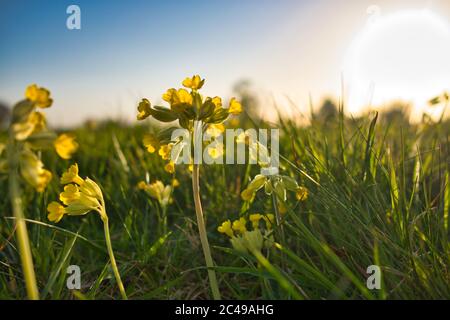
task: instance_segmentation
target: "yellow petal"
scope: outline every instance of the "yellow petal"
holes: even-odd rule
[[[47,108],[51,106],[53,102],[53,101],[50,97],[50,91],[44,88],[40,87],[39,87],[35,84],[31,84],[33,85],[28,86],[25,92],[25,97],[29,100],[35,103],[35,105],[41,108]]]
[[[52,174],[49,170],[43,169],[41,173],[39,175],[38,183],[36,187],[36,191],[41,193],[42,192],[43,192],[48,184],[51,180],[52,178]]]
[[[259,221],[264,217],[260,214],[256,213],[257,214],[251,214],[249,217],[249,219],[252,223],[252,225],[254,229],[258,228],[259,225]]]
[[[145,181],[140,181],[137,185],[138,189],[142,190],[146,190],[147,186],[147,183],[143,182]]]
[[[236,115],[240,114],[242,111],[242,107],[240,103],[234,97],[230,100],[228,112],[231,114]]]
[[[54,146],[57,153],[61,158],[65,159],[69,159],[72,157],[73,153],[75,153],[79,146],[75,139],[76,138],[74,134],[71,134],[65,133],[60,135],[59,135],[57,139],[54,141]]]
[[[144,98],[145,99],[142,99],[138,106],[138,111],[137,120],[143,120],[147,118],[147,117],[151,115],[151,104],[149,100]]]
[[[195,75],[191,78],[187,77],[182,83],[183,86],[187,88],[192,88],[190,89],[196,90],[201,89],[205,81],[203,78],[203,81],[199,75]]]
[[[171,104],[173,104],[174,100],[177,99],[177,93],[176,89],[172,88],[169,89],[165,92],[162,97],[164,101],[169,102]]]
[[[47,217],[49,220],[56,223],[60,221],[66,212],[65,213],[65,209],[62,205],[57,202],[53,201],[47,206],[47,210],[49,213]]]
[[[83,183],[83,179],[80,178],[78,174],[78,166],[75,162],[75,164],[71,165],[67,171],[63,173],[60,180],[61,184],[75,183],[79,185],[80,185]]]
[[[146,134],[143,139],[143,143],[149,153],[154,153],[159,147],[159,142],[156,136],[152,134]]]
[[[243,234],[247,231],[246,226],[246,222],[245,218],[241,217],[239,220],[235,220],[232,225],[232,229],[242,234]]]
[[[173,161],[171,161],[164,166],[164,170],[169,173],[172,174],[175,172],[175,166]]]
[[[72,184],[69,184],[64,187],[64,191],[60,193],[60,201],[64,203],[65,205],[69,205],[70,203],[75,201],[79,199],[80,198],[80,194],[79,189],[76,185]]]
[[[187,90],[183,89],[179,89],[177,93],[179,103],[193,104],[192,103],[193,99],[192,96]]]
[[[309,193],[307,188],[301,186],[297,188],[296,192],[296,196],[297,200],[301,201],[305,201],[308,197]]]
[[[231,225],[231,221],[230,220],[226,220],[217,228],[218,232],[226,234],[230,237],[233,237],[234,235]]]
[[[161,146],[158,152],[158,153],[161,157],[164,160],[168,160],[170,158],[171,154],[171,152],[173,144],[171,142],[170,144],[166,144]]]

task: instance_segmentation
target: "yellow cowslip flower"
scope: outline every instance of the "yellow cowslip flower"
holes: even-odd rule
[[[84,193],[80,192],[79,194],[79,198],[68,203],[66,207],[63,207],[66,214],[71,215],[82,215],[86,214],[91,211],[97,211],[102,217],[104,214],[102,207],[102,205],[99,200]],[[48,207],[47,209],[49,212],[50,210]]]
[[[43,113],[36,111],[31,113],[30,114],[28,120],[34,127],[33,133],[39,132],[44,130],[46,127],[46,123],[47,123],[45,115]]]
[[[192,104],[193,99],[190,93],[184,89],[179,89],[177,92],[177,97],[179,101],[178,103],[181,103]]]
[[[104,207],[104,201],[102,192],[99,186],[94,181],[89,178],[83,179],[78,176],[78,165],[74,164],[69,168],[67,172],[63,173],[61,180],[62,184],[69,184],[64,187],[64,191],[60,193],[60,199],[67,207],[63,207],[66,214],[71,215],[84,215],[91,211],[95,211],[99,213],[103,220],[107,220],[106,211]],[[49,213],[52,208],[47,207]],[[77,184],[70,184],[73,182]]]
[[[22,141],[28,138],[31,134],[43,131],[46,127],[46,119],[44,114],[40,112],[34,111],[29,114],[26,120],[21,122],[15,123],[12,126],[16,140]]]
[[[267,184],[269,181],[266,176],[259,174],[254,177],[254,178],[249,184],[246,189],[244,189],[241,193],[241,198],[245,201],[250,201],[253,197],[257,191]]]
[[[21,152],[19,156],[19,160],[20,172],[25,181],[35,188],[37,192],[43,192],[48,184],[51,180],[52,176],[51,172],[43,168],[44,166],[41,160],[31,151],[26,149]]]
[[[216,143],[215,146],[209,146],[207,151],[209,156],[214,159],[216,159],[224,155],[224,147],[222,143]]]
[[[172,174],[175,172],[175,165],[173,161],[168,162],[164,167],[164,170],[169,173]]]
[[[164,186],[164,184],[160,181],[158,180],[150,184],[146,184],[146,183],[142,181],[138,184],[138,188],[147,192],[150,196],[152,198],[158,201],[161,205],[162,206],[166,206],[172,201],[171,196],[172,191],[173,189],[173,185],[168,185]]]
[[[116,263],[112,247],[108,221],[108,217],[102,192],[97,183],[87,177],[83,181],[78,175],[78,166],[75,164],[70,167],[68,171],[64,173],[61,179],[63,183],[71,183],[74,179],[79,186],[73,185],[69,185],[64,188],[64,192],[61,193],[60,198],[67,203],[66,207],[56,202],[50,203],[47,208],[49,213],[48,218],[50,221],[59,222],[64,215],[84,215],[91,211],[95,211],[99,214],[104,226],[104,229],[106,245],[114,275],[123,299],[127,299],[127,297]]]
[[[220,97],[216,96],[212,98],[211,101],[215,106],[215,110],[216,110],[222,107],[222,99]]]
[[[231,223],[229,219],[225,221],[217,229],[219,232],[227,234],[231,238],[230,241],[234,249],[243,253],[261,251],[264,246],[268,248],[273,246],[273,236],[270,231],[271,225],[265,230],[260,230],[259,225],[259,221],[262,219],[267,220],[266,225],[271,221],[274,222],[274,216],[270,214],[264,216],[258,213],[249,215],[249,219],[252,223],[253,231],[248,231],[246,227],[246,221],[244,217]],[[237,232],[237,235],[234,234],[233,230]],[[266,239],[264,237],[262,232],[264,232]]]
[[[29,100],[33,102],[37,106],[41,108],[47,108],[51,106],[53,102],[53,101],[50,97],[50,91],[44,88],[40,87],[39,87],[35,84],[31,84],[33,85],[28,86],[25,92],[25,97]]]
[[[47,216],[47,217],[49,221],[58,223],[63,217],[66,212],[64,206],[63,206],[57,202],[53,201],[47,207],[47,209],[49,213]]]
[[[38,182],[36,186],[36,191],[40,193],[42,193],[45,189],[51,180],[52,178],[52,174],[49,170],[43,169],[42,170],[39,175],[38,180]]]
[[[63,204],[68,205],[73,202],[79,199],[81,195],[78,186],[74,184],[69,184],[64,187],[64,191],[60,193],[59,197],[61,202],[63,202]]]
[[[80,197],[79,199],[69,203],[65,209],[68,215],[82,215],[86,214],[91,211],[97,211],[101,216],[105,213],[103,213],[102,204],[101,205],[98,199],[97,199],[80,192]]]
[[[180,184],[180,183],[175,177],[172,181],[172,186],[175,188],[179,186]]]
[[[151,104],[149,100],[145,98],[143,99],[142,99],[137,108],[138,110],[137,120],[143,120],[150,116],[151,114]]]
[[[217,228],[218,232],[223,233],[227,235],[232,238],[234,235],[230,220],[226,220]]]
[[[147,183],[143,181],[140,181],[137,185],[138,189],[141,190],[146,190],[147,186]]]
[[[99,186],[94,181],[89,178],[85,178],[80,186],[80,192],[86,194],[86,195],[97,199],[100,200],[103,198],[102,192]]]
[[[183,86],[190,89],[195,90],[201,89],[205,81],[205,79],[202,80],[200,76],[199,75],[195,75],[191,78],[187,77],[182,83]]]
[[[152,198],[157,199],[155,200],[161,201],[163,192],[164,192],[165,187],[163,183],[159,180],[156,181],[148,185],[147,186],[146,190]]]
[[[275,222],[275,216],[272,214],[265,214],[267,215],[263,215],[263,220],[265,221],[266,225],[266,229],[270,230],[272,227],[272,226]]]
[[[257,229],[259,226],[259,221],[264,217],[261,214],[257,213],[256,214],[252,214],[249,216],[249,220],[251,221],[253,229]]]
[[[155,135],[151,134],[146,134],[143,139],[143,143],[149,153],[154,153],[160,146],[159,140],[158,139]]]
[[[171,154],[171,152],[173,145],[172,143],[168,143],[170,144],[165,144],[160,146],[158,153],[161,157],[163,160],[167,160],[170,158]]]
[[[240,120],[237,118],[231,118],[228,123],[228,127],[233,128],[237,128],[239,125],[240,124]]]
[[[192,173],[193,171],[193,164],[189,164],[188,167],[188,171]]]
[[[232,225],[232,229],[242,234],[243,234],[247,231],[246,226],[246,222],[245,218],[241,217],[239,220],[235,220]]]
[[[76,136],[73,134],[69,133],[60,134],[54,142],[54,146],[57,153],[61,158],[66,159],[66,160],[71,158],[73,154],[74,153],[75,153],[79,146],[77,142],[75,140]]]
[[[234,97],[230,99],[228,112],[231,114],[235,115],[239,115],[242,111],[242,107],[240,102],[238,102]]]
[[[171,104],[177,100],[177,90],[174,88],[170,88],[162,95],[162,99],[165,101],[170,103]]]
[[[193,101],[192,95],[186,90],[181,88],[177,90],[173,88],[170,88],[162,96],[163,100],[169,102],[171,106],[176,106],[180,104],[186,104],[191,105]]]
[[[256,192],[254,190],[250,189],[246,189],[241,192],[241,198],[245,201],[251,201],[254,196]]]
[[[218,124],[209,124],[207,129],[206,130],[206,134],[212,137],[217,137],[221,135],[225,130],[225,128],[224,124],[220,123]]]
[[[64,184],[75,183],[79,185],[83,184],[84,181],[83,180],[78,174],[78,166],[75,162],[75,164],[71,165],[67,171],[63,173],[60,180],[61,184]]]
[[[300,201],[304,201],[308,198],[309,192],[307,188],[300,186],[299,186],[296,191],[296,199]]]

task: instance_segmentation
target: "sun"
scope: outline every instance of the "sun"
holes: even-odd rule
[[[450,28],[448,22],[428,10],[415,10],[413,11],[404,11],[371,19],[353,41],[347,54],[344,69],[348,92],[348,107],[350,112],[358,112],[369,106],[380,106],[393,100],[402,100],[414,104],[413,113],[417,114],[424,110],[427,101],[434,96],[450,88]]]

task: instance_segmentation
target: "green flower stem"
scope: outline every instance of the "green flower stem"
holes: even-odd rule
[[[278,208],[278,201],[277,196],[274,191],[273,193],[272,191],[272,198],[275,215],[277,227],[275,231],[276,231],[279,238],[283,244],[284,245],[286,244],[286,240],[285,236],[284,227],[282,223],[282,218]],[[283,251],[281,254],[281,265],[283,269],[286,269],[286,256]]]
[[[24,214],[22,208],[22,201],[20,191],[18,172],[18,161],[15,146],[14,138],[11,135],[8,145],[8,163],[10,168],[9,179],[9,183],[10,199],[13,211],[16,221],[16,225],[17,239],[22,266],[28,298],[31,300],[39,300],[39,293],[37,285],[33,262],[29,239]]]
[[[128,300],[118,269],[114,255],[111,242],[109,228],[108,218],[105,212],[104,216],[102,213],[101,217],[104,225],[104,229],[105,237],[108,253],[110,258],[111,264],[121,295],[124,300]]]
[[[282,218],[278,208],[278,201],[277,196],[274,191],[273,193],[272,191],[272,199],[275,215],[276,220],[276,224],[279,229],[279,234],[282,242],[285,244],[285,239],[284,228],[282,224]]]
[[[212,293],[214,300],[220,300],[221,298],[219,290],[215,271],[212,268],[214,267],[214,263],[212,258],[208,240],[206,230],[202,208],[200,196],[199,181],[199,165],[194,163],[193,167],[192,178],[193,194],[197,221],[201,243],[208,271],[209,280]]]

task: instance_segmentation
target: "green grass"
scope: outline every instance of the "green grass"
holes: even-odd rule
[[[450,122],[411,124],[386,120],[373,114],[352,120],[341,115],[325,121],[314,118],[309,126],[300,126],[289,120],[280,121],[281,137],[280,149],[282,173],[290,176],[309,189],[309,198],[304,202],[297,202],[293,194],[288,195],[287,211],[284,215],[285,242],[276,239],[282,246],[281,250],[275,248],[262,252],[274,269],[265,269],[254,256],[238,254],[232,248],[227,238],[215,230],[224,219],[235,219],[246,213],[273,213],[272,200],[259,191],[253,203],[247,204],[240,199],[240,192],[260,169],[256,166],[237,165],[203,166],[201,170],[201,193],[209,239],[214,259],[222,298],[230,299],[450,299],[450,283],[449,206]],[[75,130],[80,148],[71,161],[61,160],[54,153],[45,151],[42,155],[47,168],[58,177],[73,161],[78,163],[81,177],[89,176],[103,188],[110,223],[111,236],[120,273],[130,299],[202,299],[210,297],[209,286],[196,224],[190,177],[187,167],[179,166],[175,174],[181,185],[174,190],[174,201],[168,208],[169,233],[163,234],[158,224],[158,205],[135,186],[149,174],[150,180],[159,179],[168,184],[172,177],[163,170],[164,162],[156,155],[147,153],[141,143],[143,134],[149,130],[148,126],[126,126],[110,122],[94,128],[81,127]],[[39,195],[24,185],[23,196],[38,284],[43,299],[102,299],[121,298],[109,265],[101,222],[97,214],[89,214],[82,218],[68,216],[56,225],[46,219],[46,204],[57,199],[61,186],[54,178],[47,190]],[[0,177],[0,299],[24,299],[26,295],[17,247],[14,238],[14,222],[8,197],[8,183],[6,175]],[[382,267],[382,290],[367,290],[366,285],[366,268],[374,263]],[[72,264],[80,265],[82,286],[78,293],[66,289],[66,267]]]

